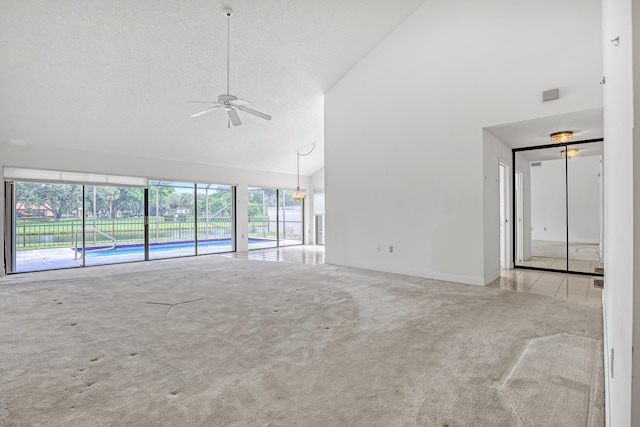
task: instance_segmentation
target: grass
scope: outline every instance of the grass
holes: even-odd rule
[[[78,240],[81,240],[82,220],[76,219],[62,219],[56,222],[48,221],[22,220],[18,219],[16,223],[15,236],[16,248],[20,250],[64,247],[73,246],[77,232]],[[95,220],[95,228],[114,237],[120,242],[140,242],[144,240],[144,217],[126,218],[110,219],[100,218]],[[167,221],[162,217],[149,217],[149,236],[154,241],[166,241],[193,238],[195,225],[193,217],[185,221]],[[212,237],[227,235],[232,226],[231,218],[217,218],[208,222]],[[85,234],[93,240],[93,234],[90,229],[94,226],[93,218],[86,218],[85,225],[88,229]],[[261,228],[268,228],[268,222],[262,221],[251,221],[252,229]],[[202,237],[202,231],[206,229],[206,221],[198,220],[198,234]],[[98,234],[96,239],[97,243],[109,242],[109,239]],[[258,238],[271,233],[251,233]]]
[[[29,250],[49,248],[68,247],[75,245],[76,233],[79,245],[81,241],[82,219],[62,219],[58,221],[48,220],[44,221],[16,219],[15,240],[17,250]],[[115,238],[119,242],[144,242],[144,218],[139,216],[134,218],[121,218],[115,219],[99,218],[95,220],[95,228]],[[159,217],[149,217],[149,237],[151,241],[164,241],[187,240],[193,238],[195,225],[193,216],[185,221],[165,221],[164,217]],[[229,237],[233,225],[230,217],[212,219],[208,224],[210,232],[207,238],[224,237]],[[276,238],[276,231],[266,231],[269,227],[269,221],[261,218],[251,218],[248,237],[257,237]],[[93,230],[94,220],[88,217],[85,221],[87,241],[94,242]],[[198,220],[198,236],[202,238],[207,225],[204,220]],[[109,243],[111,239],[96,233],[96,244]]]

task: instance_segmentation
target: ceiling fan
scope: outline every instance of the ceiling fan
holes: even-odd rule
[[[227,18],[228,22],[227,41],[227,93],[219,95],[217,102],[211,101],[189,101],[192,102],[213,104],[212,106],[204,110],[194,113],[189,117],[198,117],[213,111],[222,107],[227,112],[229,120],[229,123],[239,127],[242,123],[238,114],[237,110],[259,117],[266,120],[271,120],[272,116],[242,105],[250,103],[247,100],[240,99],[229,93],[229,75],[230,29],[230,18],[234,12],[228,8],[224,10],[224,14]]]

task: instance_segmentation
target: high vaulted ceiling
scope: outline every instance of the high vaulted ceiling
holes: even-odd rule
[[[323,166],[323,94],[342,76],[425,0],[273,0],[269,1],[247,0],[174,0],[170,1],[142,0],[2,0],[0,10],[0,144],[24,144],[60,147],[295,173],[296,152],[318,142],[317,150],[301,162],[301,173],[309,175]],[[240,112],[244,126],[228,129],[224,110],[195,118],[188,116],[204,107],[187,101],[214,101],[226,91],[226,44],[227,18],[222,14],[225,7],[232,7],[231,32],[230,93],[253,102],[248,106],[274,116],[270,122]]]

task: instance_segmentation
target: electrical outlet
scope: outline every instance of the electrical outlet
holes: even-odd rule
[[[380,252],[381,248],[380,250],[380,245],[378,245],[377,248],[377,252]]]
[[[389,252],[392,253],[393,253],[394,249],[393,246],[389,246]]]

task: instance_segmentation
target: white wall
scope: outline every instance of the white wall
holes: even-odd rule
[[[532,240],[567,242],[567,190],[565,186],[566,172],[564,159],[559,158],[555,160],[542,161],[540,166],[531,168],[531,210]],[[568,201],[569,223],[569,241],[573,243],[599,243],[601,223],[600,212],[601,203],[600,184],[600,156],[582,157],[578,156],[568,161]]]
[[[640,136],[634,132],[634,107],[637,103],[640,78],[640,55],[637,51],[640,47],[640,20],[638,2],[627,0],[603,0],[603,27],[604,73],[606,80],[604,87],[604,121],[605,141],[604,145],[605,249],[605,287],[603,297],[605,328],[606,402],[607,426],[640,426],[640,392],[638,388],[639,350],[633,356],[633,344],[639,342],[638,335],[640,306],[636,292],[640,267],[638,260],[639,251],[635,251],[638,242],[640,211],[635,204],[640,203],[638,174],[634,174],[634,169],[640,170],[639,150],[634,150],[634,142],[640,145]],[[616,46],[609,41],[620,36],[620,45]],[[635,42],[636,52],[632,47],[632,36]],[[612,350],[615,354],[613,364],[611,358]],[[636,32],[632,34],[632,22]]]
[[[311,191],[316,190],[324,190],[325,186],[325,171],[324,167],[314,173],[310,178],[310,185]]]
[[[310,216],[309,239],[310,244],[317,244],[316,239],[315,219],[313,215],[314,210],[313,199],[313,195],[314,191],[324,191],[325,187],[325,171],[324,167],[317,171],[309,177],[310,189],[308,193],[310,202],[308,212]]]
[[[296,188],[296,175],[225,167],[206,164],[171,161],[83,151],[31,146],[19,147],[0,144],[0,168],[7,166],[100,173],[119,175],[137,176],[146,178],[192,182],[207,182],[237,185],[236,239],[237,251],[248,251],[247,229],[248,225],[248,187],[255,186],[289,189]],[[309,236],[311,217],[308,201],[305,201],[305,225],[306,235]],[[309,188],[309,177],[300,176],[300,188]],[[0,214],[0,224],[4,224],[4,195],[2,194],[2,210]],[[4,245],[2,245],[2,254],[4,258]]]
[[[634,203],[633,210],[634,229],[633,254],[633,266],[634,272],[631,292],[632,292],[633,333],[631,345],[632,371],[631,419],[633,425],[640,425],[640,351],[634,351],[634,347],[640,347],[640,149],[636,149],[640,141],[640,128],[635,128],[635,123],[640,123],[640,5],[638,1],[634,0],[632,10],[633,44],[633,113],[633,139],[631,147],[633,151],[633,168],[635,172],[633,176],[633,197]],[[614,181],[613,185],[625,185],[620,181]]]
[[[522,191],[523,195],[522,212],[517,214],[516,221],[522,221],[523,225],[522,229],[523,251],[523,260],[526,261],[532,257],[532,235],[531,212],[532,207],[531,198],[531,169],[529,166],[529,161],[525,159],[521,153],[516,153],[516,171],[521,172],[522,174],[523,187]]]
[[[484,284],[483,163],[483,127],[601,107],[600,2],[596,0],[545,0],[530,2],[461,0],[456,2],[427,2],[374,49],[325,95],[325,158],[327,201],[327,260],[331,263],[444,279],[473,284]],[[541,92],[560,87],[561,100],[542,104]],[[562,67],[548,66],[560,62]]]
[[[512,152],[510,148],[487,130],[483,130],[483,192],[484,250],[484,268],[483,273],[485,285],[490,283],[500,275],[500,188],[499,163],[506,164],[509,168],[508,195],[509,193],[508,222],[504,232],[512,235],[512,207],[511,203],[512,193],[511,179],[512,171]],[[508,247],[508,251],[512,252],[512,248]]]

